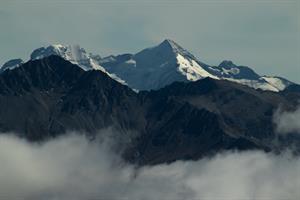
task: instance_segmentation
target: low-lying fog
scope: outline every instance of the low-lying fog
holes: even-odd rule
[[[291,157],[288,153],[277,156],[257,151],[241,152],[225,152],[210,159],[204,159],[197,161],[180,161],[170,164],[164,164],[155,166],[138,168],[130,164],[126,164],[114,153],[110,149],[106,142],[90,142],[85,137],[72,134],[41,144],[31,144],[18,138],[5,135],[0,136],[0,199],[110,199],[147,200],[168,199],[172,200],[181,199],[271,199],[300,199],[300,159]]]

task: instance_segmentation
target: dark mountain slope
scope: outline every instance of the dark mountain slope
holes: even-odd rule
[[[98,129],[113,126],[121,130],[130,128],[135,129],[135,125],[143,124],[142,119],[139,115],[139,107],[135,93],[129,88],[118,83],[110,78],[104,73],[100,71],[91,71],[85,72],[77,66],[57,56],[51,56],[41,60],[30,61],[22,66],[13,70],[6,70],[0,77],[0,128],[1,132],[7,132],[11,131],[20,133],[25,137],[31,140],[41,140],[49,137],[53,137],[68,130],[83,130],[89,132],[94,132]],[[127,115],[130,110],[130,119]],[[132,123],[136,120],[139,123]]]
[[[143,163],[158,163],[162,160],[170,162],[179,159],[196,159],[205,155],[227,149],[260,149],[268,151],[273,150],[278,151],[283,148],[282,144],[276,143],[278,136],[275,132],[272,115],[277,109],[279,105],[284,109],[292,109],[296,107],[297,103],[293,101],[289,102],[287,96],[282,96],[277,93],[260,91],[241,85],[226,81],[219,81],[207,78],[196,82],[186,83],[175,83],[160,90],[140,93],[143,104],[146,108],[146,114],[148,134],[142,136],[135,150],[139,150],[137,160]],[[299,145],[300,138],[296,136],[289,139],[289,145],[296,143]],[[300,98],[290,93],[295,98]],[[285,141],[285,137],[283,137],[281,141]]]
[[[282,137],[278,138],[274,131],[272,117],[279,105],[284,109],[295,109],[300,98],[298,93],[285,91],[281,93],[265,92],[227,81],[221,81],[208,78],[194,82],[184,83],[176,82],[162,89],[155,91],[135,93],[129,88],[112,79],[106,74],[100,71],[86,71],[57,56],[51,56],[40,60],[30,61],[17,68],[3,72],[0,76],[0,129],[2,133],[14,132],[32,141],[41,141],[64,133],[69,130],[83,131],[92,136],[96,134],[99,129],[113,127],[131,141],[124,154],[125,158],[129,161],[141,164],[151,164],[167,162],[182,159],[197,159],[203,156],[229,149],[260,149],[268,151],[278,151],[286,146],[293,145],[299,147],[300,138],[296,136]],[[126,134],[131,132],[139,133],[133,138]]]

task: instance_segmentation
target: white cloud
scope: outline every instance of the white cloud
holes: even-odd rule
[[[7,199],[122,199],[138,200],[143,199],[147,200],[158,199],[170,200],[185,199],[299,199],[300,195],[299,187],[300,183],[300,158],[292,158],[287,155],[274,155],[256,151],[243,153],[235,152],[229,152],[221,154],[209,159],[204,159],[197,161],[180,161],[170,164],[166,164],[137,168],[133,165],[124,163],[116,154],[109,150],[107,142],[89,142],[84,136],[70,135],[41,144],[32,144],[20,139],[2,134],[0,138],[0,197]]]
[[[294,111],[283,111],[280,109],[277,110],[274,116],[274,123],[276,124],[277,132],[280,133],[284,134],[289,133],[300,133],[300,106],[298,106],[298,108]]]

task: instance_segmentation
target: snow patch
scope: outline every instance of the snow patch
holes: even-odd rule
[[[225,78],[223,79],[230,81],[244,85],[246,85],[255,89],[262,89],[260,90],[268,91],[279,92],[278,88],[275,87],[267,82],[263,81],[256,80],[242,79]]]
[[[93,70],[99,70],[105,73],[113,79],[117,81],[122,84],[127,85],[125,81],[120,78],[115,74],[111,74],[106,71],[99,63],[98,59],[96,58],[100,59],[101,57],[97,55],[93,55],[86,52],[84,48],[82,48],[78,45],[70,45],[66,46],[59,44],[55,44],[47,47],[46,48],[44,47],[34,50],[32,54],[31,53],[31,58],[32,60],[41,59],[45,57],[47,57],[51,55],[55,55],[59,56],[68,61],[79,66],[81,68],[86,71]]]
[[[193,60],[189,60],[179,54],[177,54],[176,58],[179,65],[178,67],[178,71],[182,73],[182,74],[186,76],[187,80],[192,81],[196,81],[203,78],[208,77],[215,79],[219,79],[218,77],[211,74],[202,68],[198,63]]]
[[[135,66],[136,68],[136,61],[132,59],[128,60],[124,63]]]
[[[240,69],[234,67],[234,68],[227,69],[223,68],[222,69],[223,73],[231,75],[234,74],[232,75],[236,75],[240,73]]]
[[[282,79],[275,77],[271,77],[263,76],[262,79],[263,79],[273,86],[274,87],[278,89],[280,91],[284,90],[288,85],[290,85],[289,83],[285,83]]]

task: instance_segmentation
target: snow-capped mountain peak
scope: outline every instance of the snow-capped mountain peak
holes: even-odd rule
[[[224,79],[252,87],[256,89],[269,90],[279,92],[293,82],[277,80],[273,78],[262,77],[249,67],[236,65],[231,60],[224,60],[217,66],[210,66],[200,61],[187,50],[171,39],[167,39],[156,46],[144,49],[136,54],[132,54],[129,56],[111,56],[105,58],[100,62],[105,69],[111,73],[115,73],[120,77],[127,82],[130,87],[140,90],[145,90],[158,89],[176,81],[196,81],[203,78],[208,77],[215,79]]]
[[[143,50],[135,54],[126,54],[118,56],[110,56],[103,59],[100,63],[108,72],[116,74],[121,78],[127,82],[130,87],[139,90],[143,90],[158,89],[176,81],[195,81],[207,77],[218,79],[219,78],[206,70],[206,65],[200,62],[190,53],[171,39],[166,39],[158,45]]]
[[[86,50],[78,45],[70,45],[66,46],[59,44],[55,44],[47,47],[42,47],[37,49],[32,52],[31,57],[30,55],[31,60],[39,59],[52,55],[57,55],[79,66],[86,71],[91,70],[100,70],[105,73],[107,74],[113,79],[121,83],[126,85],[126,82],[117,76],[116,74],[110,73],[99,64],[100,59],[102,58],[98,55],[94,55],[86,52]]]
[[[86,71],[91,70],[99,70],[105,73],[113,79],[123,84],[126,84],[126,82],[118,77],[117,75],[110,73],[107,72],[99,63],[102,58],[98,55],[94,55],[86,52],[86,50],[78,45],[67,45],[57,44],[53,44],[46,47],[41,47],[33,51],[30,56],[30,60],[35,60],[44,58],[52,55],[56,55],[61,57],[70,62],[77,65]],[[19,59],[14,59],[5,63],[0,69],[0,73],[8,69],[12,69],[19,66],[24,63],[23,60]]]
[[[166,46],[170,48],[175,52],[173,53],[182,53],[186,51],[185,49],[184,49],[178,44],[174,41],[170,39],[167,39],[165,40],[157,46],[160,47]]]
[[[30,59],[34,60],[43,58],[52,55],[57,55],[79,66],[85,70],[100,70],[107,74],[112,78],[123,84],[127,85],[133,89],[138,90],[145,90],[158,89],[177,81],[196,81],[208,77],[215,79],[223,79],[249,86],[256,89],[268,90],[277,92],[283,90],[288,86],[294,83],[280,77],[264,76],[259,75],[249,67],[237,65],[229,60],[224,60],[217,66],[211,66],[204,63],[199,60],[187,50],[171,39],[167,39],[153,47],[147,48],[135,54],[124,54],[115,56],[113,55],[102,58],[101,56],[89,53],[78,45],[66,45],[56,44],[45,47],[38,48],[32,52]],[[24,62],[19,59],[15,59],[4,64],[0,70],[0,73],[8,69],[12,69],[20,65]]]
[[[170,39],[166,39],[156,47],[159,49],[165,50],[168,49],[166,50],[170,50],[175,54],[179,54],[185,57],[189,57],[191,59],[196,59],[189,51],[185,49],[177,43],[174,41]]]
[[[92,58],[90,54],[89,54],[82,48],[78,45],[70,45],[66,46],[59,44],[54,44],[56,45],[51,45],[47,47],[42,47],[37,49],[32,52],[31,57],[30,55],[31,60],[39,59],[52,55],[57,55],[73,63],[78,65],[85,70],[89,70],[93,69],[105,71],[105,69],[98,64],[96,60]]]

